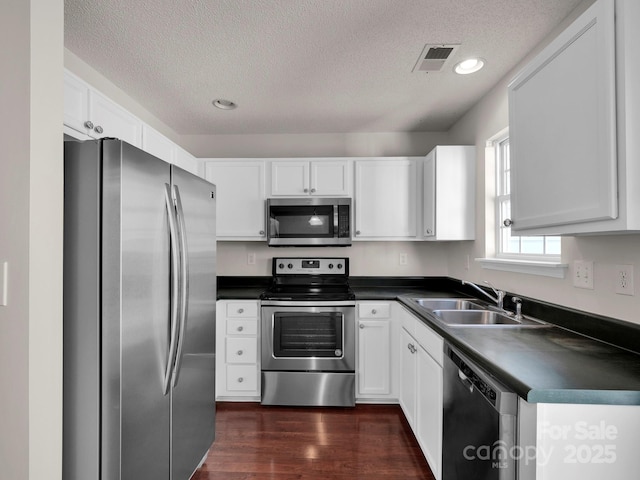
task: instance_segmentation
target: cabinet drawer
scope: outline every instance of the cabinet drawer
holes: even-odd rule
[[[226,388],[228,392],[241,391],[255,391],[257,388],[258,370],[256,365],[228,365],[226,368]]]
[[[390,318],[390,313],[391,307],[389,303],[358,303],[358,314],[359,318]]]
[[[249,364],[257,362],[257,341],[255,337],[249,338],[226,338],[226,363],[236,363]]]
[[[425,350],[439,365],[443,365],[443,339],[420,321],[416,321],[415,334],[415,338],[418,342]]]
[[[258,302],[228,302],[226,308],[226,316],[235,318],[239,317],[252,318],[257,318],[258,314]]]
[[[257,319],[227,319],[226,326],[226,335],[257,335]]]

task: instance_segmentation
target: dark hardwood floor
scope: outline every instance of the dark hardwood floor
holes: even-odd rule
[[[272,479],[277,480],[310,479],[336,480],[351,479],[415,479],[434,480],[433,476],[398,405],[358,405],[354,408],[267,407],[256,403],[217,403],[216,439],[204,464],[192,478],[198,480]]]

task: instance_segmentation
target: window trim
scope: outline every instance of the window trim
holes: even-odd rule
[[[493,200],[494,204],[492,221],[494,233],[494,239],[493,246],[494,252],[492,257],[478,258],[474,259],[485,269],[498,270],[512,272],[546,276],[556,278],[564,278],[569,265],[561,263],[561,255],[545,254],[527,254],[502,252],[502,233],[499,221],[501,217],[500,211],[505,195],[498,195],[501,183],[500,175],[502,174],[497,156],[500,142],[509,138],[509,128],[507,127],[486,141],[485,164],[494,166],[494,190]],[[493,155],[491,162],[487,161],[489,155]]]

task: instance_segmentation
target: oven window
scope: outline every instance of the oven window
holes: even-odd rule
[[[271,206],[270,211],[269,225],[271,237],[288,238],[295,238],[334,237],[334,210],[332,205],[325,205],[323,206]]]
[[[273,345],[275,357],[324,357],[341,358],[343,354],[343,314],[339,312],[312,313],[308,312],[284,312],[280,313],[275,312],[273,322]]]

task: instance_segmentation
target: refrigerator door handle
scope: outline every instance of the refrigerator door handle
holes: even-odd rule
[[[177,185],[173,185],[173,194],[176,207],[176,213],[178,230],[178,234],[180,242],[181,268],[181,283],[180,292],[181,296],[180,309],[180,329],[178,337],[178,344],[174,369],[172,376],[172,386],[175,387],[178,381],[183,355],[184,339],[186,331],[188,308],[189,284],[189,270],[186,229],[184,216],[179,189]]]
[[[179,317],[180,309],[180,261],[177,226],[176,212],[174,207],[174,203],[169,185],[165,183],[165,196],[168,218],[171,248],[171,309],[170,338],[167,359],[163,381],[163,394],[167,395],[169,391],[174,364],[175,364],[178,340]]]

